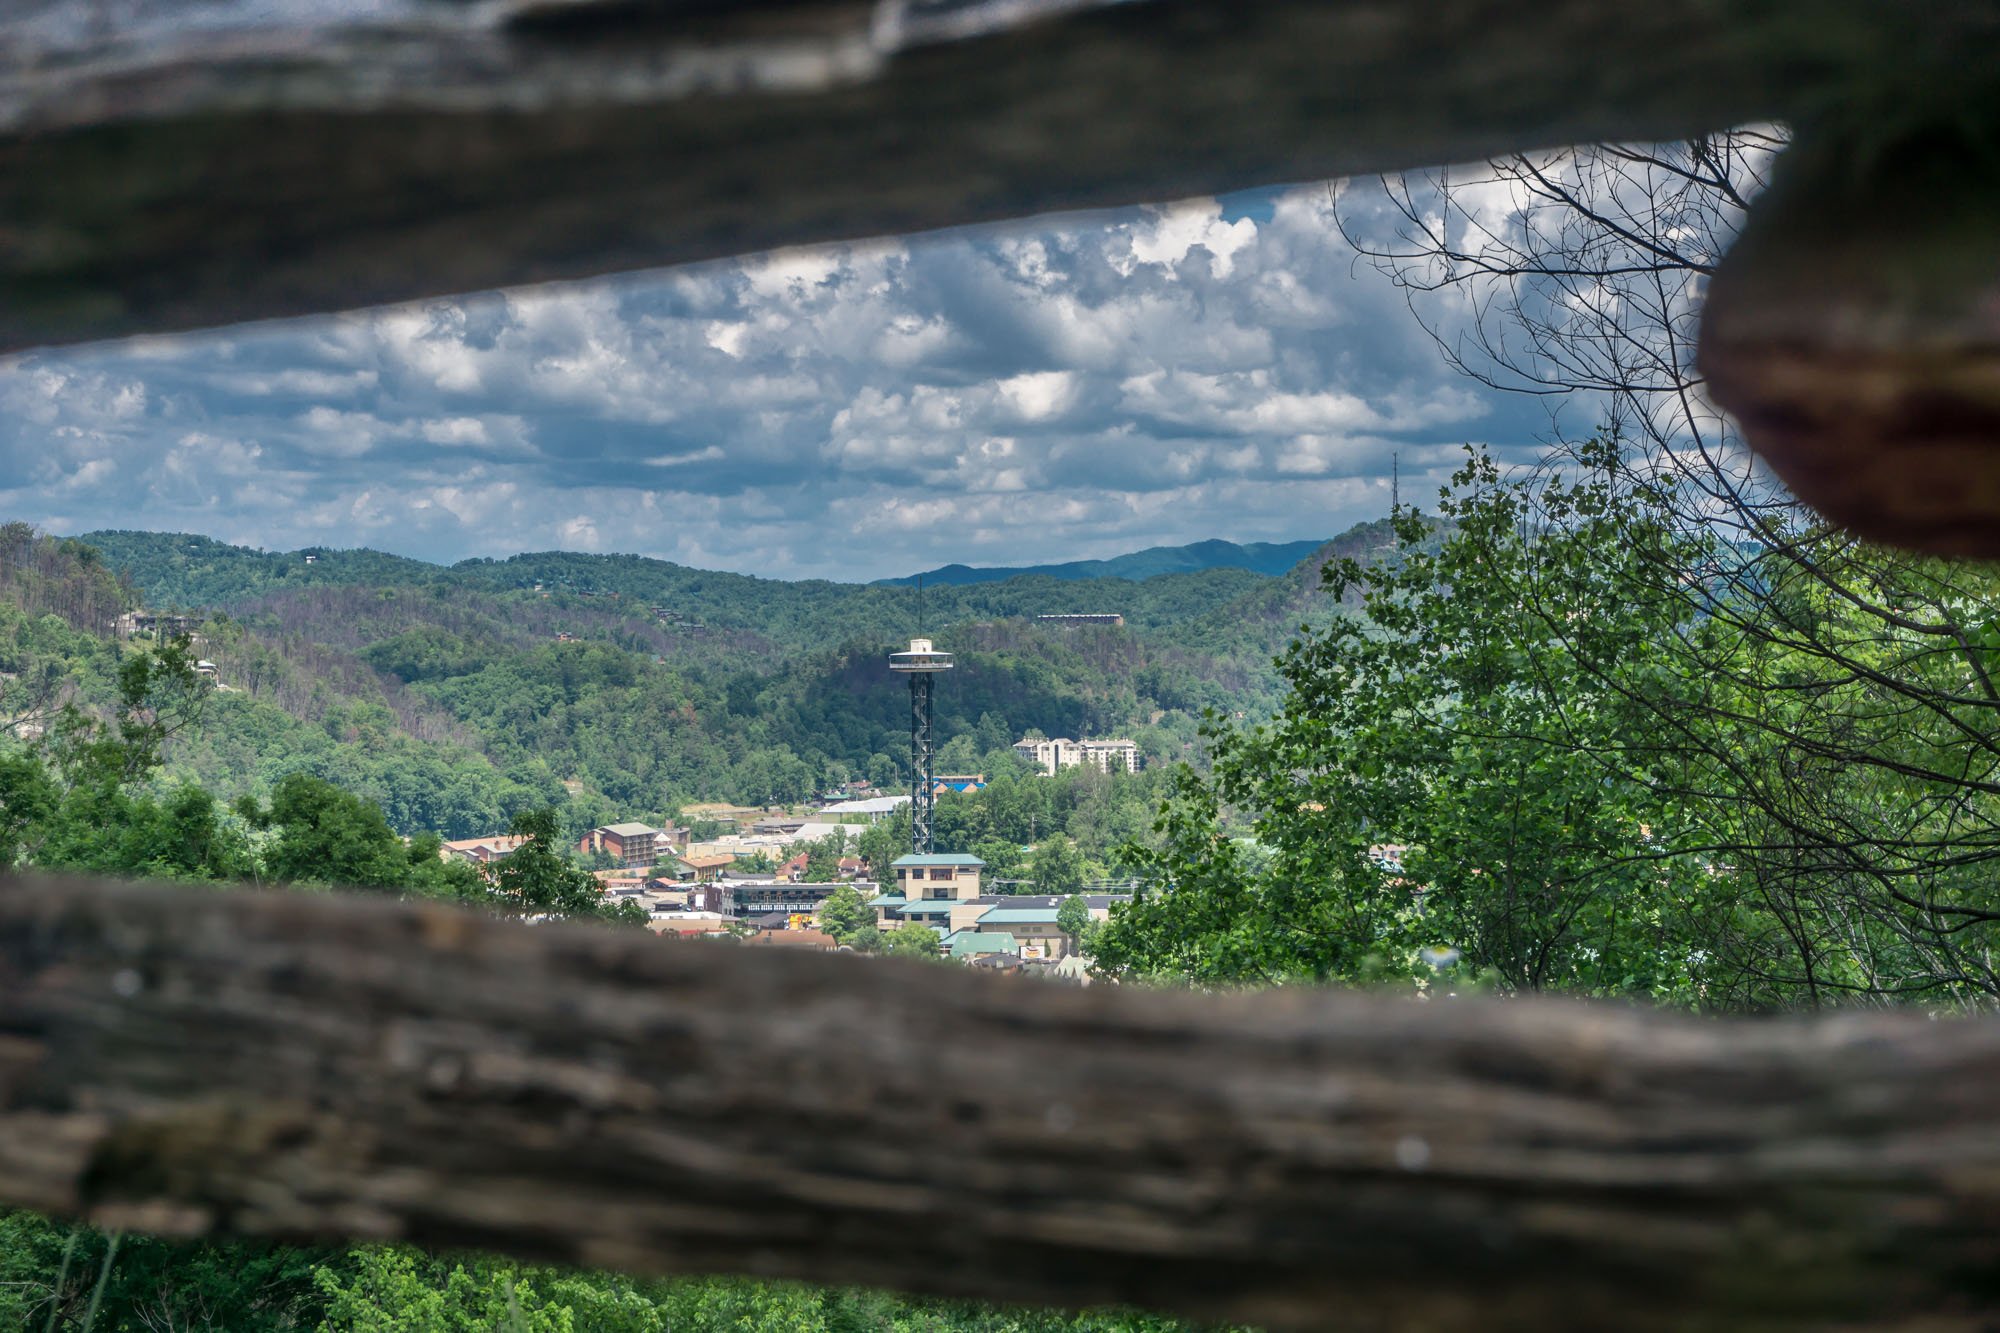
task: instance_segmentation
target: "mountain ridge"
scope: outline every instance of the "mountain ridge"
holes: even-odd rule
[[[1326,544],[1325,538],[1281,543],[1238,543],[1216,538],[1178,546],[1156,546],[1106,559],[1073,561],[1027,566],[976,567],[955,563],[908,576],[874,580],[869,586],[914,586],[921,580],[925,586],[967,586],[1030,576],[1048,577],[1066,581],[1117,578],[1138,582],[1165,574],[1198,572],[1218,568],[1233,568],[1273,577],[1285,574]]]

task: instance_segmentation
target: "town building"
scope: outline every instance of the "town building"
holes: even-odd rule
[[[201,617],[192,615],[166,614],[142,610],[134,610],[120,614],[114,621],[112,627],[115,635],[122,639],[139,634],[155,635],[161,638],[194,637],[201,624]]]
[[[980,875],[985,863],[978,857],[956,853],[907,854],[891,864],[895,880],[870,902],[877,910],[878,924],[887,929],[908,919],[945,927],[954,904],[980,896]]]
[[[1067,895],[984,895],[953,904],[944,925],[945,932],[940,948],[954,959],[998,951],[1013,954],[1025,960],[1059,961],[1075,953],[1076,941],[1060,929],[1055,921]],[[1130,895],[1118,894],[1079,894],[1093,922],[1108,920],[1112,905],[1130,901]],[[975,936],[1005,937],[1008,946],[1003,950],[988,942],[968,943]],[[935,922],[934,916],[916,918]]]
[[[724,879],[701,885],[689,892],[690,907],[716,912],[732,920],[753,920],[774,915],[816,917],[825,900],[840,883],[794,883],[782,878],[757,877]],[[866,896],[876,887],[871,882],[855,886]]]
[[[945,946],[947,954],[955,961],[969,962],[976,957],[987,954],[1016,954],[1017,950],[1014,938],[1007,932],[960,932],[950,937]]]
[[[833,951],[840,947],[839,941],[832,935],[817,929],[793,929],[788,925],[782,928],[761,929],[746,940],[747,944],[819,951]]]
[[[1073,951],[1075,942],[1057,923],[1059,908],[1055,906],[1037,907],[994,906],[982,913],[970,929],[973,934],[1003,934],[1012,942],[1013,948],[1023,959],[1059,959]]]
[[[685,873],[701,884],[712,882],[732,865],[736,859],[734,855],[726,852],[703,853],[699,852],[691,852],[677,855],[672,859],[675,866],[685,868]]]
[[[642,823],[626,822],[597,827],[585,834],[578,844],[579,853],[586,856],[601,853],[611,856],[620,866],[629,868],[652,866],[666,849],[661,846],[662,831]]]
[[[663,938],[687,938],[729,933],[734,923],[727,917],[713,912],[690,911],[657,915],[648,923],[648,928]]]
[[[750,826],[750,834],[755,835],[780,835],[796,838],[808,822],[805,816],[782,814],[755,819]]]
[[[1139,768],[1138,746],[1132,740],[1123,738],[1073,740],[1066,738],[1041,739],[1025,738],[1012,747],[1015,752],[1041,769],[1045,775],[1053,775],[1061,770],[1089,765],[1103,772],[1136,772]]]
[[[860,822],[872,824],[891,816],[902,806],[909,804],[913,798],[908,793],[836,802],[823,807],[819,813],[824,817],[841,822]]]
[[[525,836],[507,835],[489,835],[484,837],[443,842],[440,847],[440,859],[447,861],[457,860],[483,865],[503,859],[529,840]]]

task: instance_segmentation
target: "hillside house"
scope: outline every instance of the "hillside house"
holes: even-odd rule
[[[142,610],[124,612],[113,621],[112,628],[115,636],[126,640],[138,634],[153,635],[161,638],[194,637],[201,624],[201,618],[193,615],[166,614]]]
[[[1047,775],[1053,775],[1064,769],[1089,766],[1104,772],[1137,772],[1140,765],[1136,742],[1126,738],[1072,740],[1068,738],[1039,739],[1025,738],[1011,748]]]

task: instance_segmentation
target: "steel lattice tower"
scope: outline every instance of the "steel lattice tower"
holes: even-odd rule
[[[932,694],[934,674],[953,668],[952,654],[935,650],[929,639],[912,639],[909,650],[890,654],[890,670],[909,675],[911,701],[912,813],[912,853],[925,856],[933,851],[934,761]]]

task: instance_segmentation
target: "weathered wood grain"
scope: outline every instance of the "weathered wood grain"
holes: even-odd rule
[[[1812,126],[1777,165],[1773,185],[1751,210],[1744,230],[1708,286],[1698,362],[1714,400],[1737,419],[1747,440],[1802,500],[1864,537],[1939,555],[2000,558],[2000,137],[2000,71],[1985,102],[1953,104],[1951,118]]]
[[[572,19],[472,31],[437,15],[509,13],[505,6],[411,5],[425,21],[365,28],[331,21],[201,43],[124,34],[52,52],[0,39],[0,343],[0,349],[319,312],[497,286],[593,275],[762,249],[1466,159],[1518,148],[1614,138],[1664,138],[1828,105],[1898,69],[1918,88],[1941,88],[1987,61],[2000,33],[2000,1],[1546,0],[1161,0],[1116,6],[763,3],[545,6]],[[951,13],[987,12],[991,33],[949,42]],[[934,27],[907,38],[892,31],[929,13]]]
[[[2000,1024],[1894,1015],[1708,1024],[1606,1005],[1431,1001],[1299,990],[1217,997],[1105,987],[1077,990],[917,964],[690,944],[586,928],[524,928],[423,904],[19,877],[0,882],[0,1202],[172,1234],[392,1237],[645,1272],[730,1271],[1033,1303],[1122,1302],[1283,1328],[1540,1329],[1808,1326],[1981,1327],[2000,1302]]]

